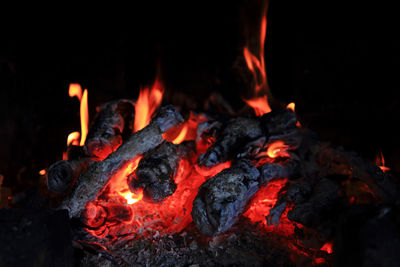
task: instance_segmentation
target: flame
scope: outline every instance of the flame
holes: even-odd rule
[[[80,136],[80,132],[73,132],[69,134],[67,140],[67,146],[70,146],[71,144],[73,145],[77,145],[75,146],[79,145]]]
[[[253,108],[256,115],[257,116],[261,116],[272,111],[268,103],[268,100],[266,95],[260,97],[259,97],[258,97],[248,100],[244,100],[247,104]]]
[[[82,95],[82,90],[81,85],[72,83],[69,86],[69,96],[72,97],[76,97],[79,99],[80,103],[80,112],[81,128],[81,132],[73,132],[68,135],[67,142],[67,146],[71,145],[78,145],[83,146],[85,142],[88,131],[89,123],[88,100],[88,91],[89,90],[85,89]],[[80,143],[79,140],[79,135],[80,137]],[[64,155],[63,158],[65,157]]]
[[[376,158],[376,164],[384,173],[390,170],[390,168],[386,166],[385,165],[385,161],[382,151],[379,151]]]
[[[152,89],[146,88],[140,90],[139,96],[137,101],[135,105],[135,114],[134,129],[134,133],[142,129],[148,125],[154,112],[161,103],[163,95],[164,90],[162,85],[157,79],[153,85]]]
[[[266,14],[262,18],[260,30],[260,36],[259,45],[260,43],[259,55],[258,57],[251,52],[247,46],[244,47],[243,52],[246,63],[248,68],[252,73],[256,84],[255,85],[254,92],[256,96],[255,98],[248,100],[244,100],[247,104],[253,108],[257,116],[262,116],[262,115],[270,112],[271,110],[268,100],[267,94],[268,90],[267,78],[265,65],[264,54],[265,36],[266,38],[267,21]],[[257,72],[260,73],[260,78],[257,77]],[[256,97],[261,94],[263,96]]]
[[[80,103],[80,107],[81,127],[81,135],[80,146],[83,146],[85,142],[87,136],[88,130],[89,121],[88,104],[88,91],[86,88],[83,93],[82,98]]]
[[[82,98],[82,89],[80,84],[72,83],[69,86],[69,95],[72,99],[75,95],[79,100],[80,102]]]
[[[46,175],[46,169],[43,169],[39,171],[39,174],[43,176],[44,175]]]
[[[178,135],[173,141],[172,139],[172,143],[176,144],[180,144],[185,138],[188,131],[189,124],[188,126],[188,124],[184,124],[182,129]]]
[[[288,104],[286,108],[292,110],[294,113],[295,111],[295,104],[296,103],[292,102]]]
[[[328,253],[329,254],[331,254],[333,251],[333,246],[332,242],[328,242],[324,244],[320,249],[322,251],[324,251]]]
[[[290,157],[290,155],[288,152],[288,151],[290,148],[290,146],[285,144],[283,141],[279,140],[278,140],[269,145],[267,152],[268,157],[272,158],[283,157]]]

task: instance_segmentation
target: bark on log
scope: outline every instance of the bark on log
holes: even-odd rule
[[[200,166],[208,167],[212,167],[220,163],[226,162],[228,160],[235,157],[236,153],[238,153],[242,146],[251,141],[263,135],[263,131],[259,120],[254,118],[249,118],[239,117],[230,120],[225,127],[221,133],[217,138],[217,140],[205,153],[200,155],[198,161]]]
[[[248,201],[259,188],[260,184],[258,179],[260,175],[258,171],[249,160],[240,160],[230,168],[224,170],[201,185],[198,191],[198,194],[193,202],[192,217],[200,232],[207,236],[214,236],[227,230],[233,225],[238,217],[244,210]]]
[[[100,160],[102,160],[119,147],[122,143],[133,131],[132,127],[134,118],[134,101],[125,99],[109,102],[101,106],[99,111],[89,132],[85,144],[89,155],[95,156]]]
[[[92,162],[87,169],[78,179],[72,192],[62,203],[60,207],[68,210],[71,218],[81,216],[87,202],[94,200],[99,193],[104,187],[112,176],[122,169],[125,165],[138,156],[145,153],[159,145],[163,141],[162,134],[170,128],[184,122],[182,117],[172,106],[166,106],[161,108],[155,118],[153,118],[149,125],[140,131],[135,133],[114,152],[109,155],[104,161]]]

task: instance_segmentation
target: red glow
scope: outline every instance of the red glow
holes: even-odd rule
[[[142,129],[148,125],[154,112],[158,107],[161,103],[163,95],[164,90],[162,85],[157,79],[153,85],[152,89],[146,88],[140,90],[139,96],[137,101],[135,105],[135,114],[134,129],[134,133]]]
[[[268,100],[266,95],[260,97],[259,97],[258,97],[248,100],[244,100],[247,104],[253,108],[256,115],[257,116],[261,116],[272,111],[269,105]]]
[[[322,246],[320,250],[323,251],[328,252],[326,253],[331,254],[333,251],[333,246],[332,242],[328,242],[326,243]]]
[[[269,145],[267,152],[267,154],[270,158],[285,157],[290,157],[290,155],[288,152],[288,151],[290,148],[290,146],[285,144],[283,141],[279,140],[278,140]]]
[[[379,152],[376,157],[376,164],[384,173],[390,170],[390,168],[385,165],[385,161],[382,151],[379,151]]]

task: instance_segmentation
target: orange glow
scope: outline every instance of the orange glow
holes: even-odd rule
[[[272,158],[283,157],[290,157],[290,154],[288,153],[288,149],[290,149],[290,146],[286,145],[283,141],[279,140],[278,140],[269,145],[267,152],[268,157]]]
[[[320,250],[323,251],[328,252],[326,253],[331,254],[333,251],[333,244],[330,242],[325,243],[323,246],[322,246]]]
[[[140,90],[139,96],[137,101],[135,105],[135,112],[134,129],[134,133],[142,129],[148,125],[154,112],[158,107],[161,103],[163,95],[164,90],[162,85],[157,79],[151,89],[147,88]]]
[[[172,143],[176,144],[180,144],[185,138],[188,131],[189,125],[185,123],[183,126],[182,130],[180,132],[177,137],[173,140],[172,139]]]
[[[81,136],[80,145],[83,146],[85,142],[88,131],[89,123],[88,101],[88,93],[87,89],[85,89],[80,103],[80,107],[81,127]]]
[[[82,98],[82,89],[80,84],[71,83],[69,86],[69,95],[71,98],[75,96],[79,99],[80,102]]]
[[[286,108],[292,110],[294,113],[295,111],[295,104],[296,103],[292,102],[288,104]]]
[[[244,48],[243,53],[248,69],[252,72],[255,83],[254,93],[256,97],[249,100],[244,101],[254,109],[257,116],[261,116],[271,111],[267,96],[268,88],[264,56],[264,49],[266,33],[267,25],[267,20],[266,15],[264,15],[261,22],[260,33],[260,38],[259,42],[260,44],[259,55],[258,57],[251,52],[246,45]],[[259,73],[259,78],[257,73]],[[261,94],[263,96],[258,96]]]
[[[43,169],[39,171],[39,174],[42,175],[46,175],[46,169]]]
[[[67,146],[74,145],[78,146],[79,144],[80,136],[80,132],[73,132],[69,134],[67,140]]]
[[[390,168],[385,165],[385,161],[382,151],[378,151],[380,152],[377,154],[376,160],[376,164],[384,173],[390,170]]]
[[[272,111],[268,103],[268,100],[266,95],[263,96],[259,97],[248,100],[244,100],[247,104],[253,108],[256,115],[257,116],[261,116]]]

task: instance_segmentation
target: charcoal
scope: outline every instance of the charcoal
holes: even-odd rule
[[[64,199],[59,208],[68,209],[70,217],[80,218],[87,202],[93,201],[105,186],[111,177],[120,171],[127,164],[139,156],[144,154],[162,143],[162,133],[184,121],[182,117],[171,105],[160,108],[157,114],[146,127],[130,136],[128,140],[121,145],[116,151],[112,153],[104,160],[90,163],[87,170],[80,175],[74,187],[69,195]]]
[[[263,165],[258,168],[261,174],[261,181],[267,183],[273,179],[284,178],[294,178],[298,176],[299,174],[300,163],[295,159],[291,158],[285,162],[279,163],[267,163]]]
[[[208,167],[212,167],[217,164],[225,162],[230,159],[235,158],[235,154],[239,152],[240,148],[247,143],[250,142],[263,135],[263,131],[259,120],[251,118],[238,117],[228,121],[221,133],[217,138],[217,140],[205,153],[200,155],[198,161],[200,166]]]
[[[258,180],[260,173],[249,160],[240,160],[231,167],[221,172],[208,180],[200,186],[198,193],[193,203],[192,216],[193,220],[201,233],[207,236],[214,236],[226,231],[235,223],[238,217],[244,210],[248,201],[259,188],[260,184]]]
[[[276,136],[277,139],[288,134],[297,129],[296,122],[297,124],[297,118],[295,114],[292,110],[288,109],[277,109],[279,110],[274,110],[269,113],[264,114],[261,118],[261,123],[268,133],[269,136]]]
[[[139,189],[143,189],[143,200],[150,202],[160,202],[175,192],[177,186],[174,180],[178,167],[180,159],[178,152],[177,146],[168,142],[163,142],[162,144],[147,153],[141,160],[134,174],[133,174],[128,178],[131,179],[130,186],[131,191],[135,192]]]
[[[89,154],[98,157],[101,161],[108,155],[119,147],[124,139],[130,135],[133,131],[132,127],[134,116],[134,101],[125,99],[109,102],[101,106],[99,111],[88,133],[86,140],[85,145]]]

